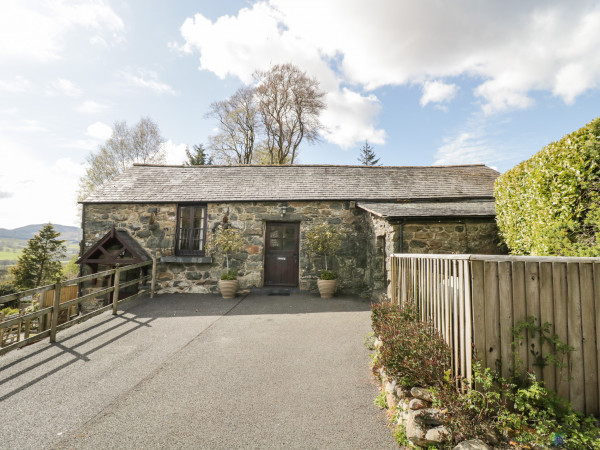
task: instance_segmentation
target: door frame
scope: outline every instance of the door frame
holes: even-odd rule
[[[300,277],[300,221],[287,221],[269,220],[265,221],[265,225],[263,253],[263,286],[299,287]],[[268,243],[270,227],[272,225],[293,225],[296,229],[295,252],[297,256],[295,263],[294,280],[294,284],[271,284],[267,282],[267,263]]]

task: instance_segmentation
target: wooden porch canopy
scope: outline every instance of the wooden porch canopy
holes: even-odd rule
[[[75,262],[78,264],[87,264],[95,268],[99,264],[113,266],[117,264],[122,265],[126,265],[135,264],[151,260],[151,258],[138,242],[129,235],[127,231],[119,230],[115,230],[114,225],[111,229],[105,236],[100,239],[82,256]]]

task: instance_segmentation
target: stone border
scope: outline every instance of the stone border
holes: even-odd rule
[[[385,392],[387,407],[392,414],[393,426],[404,425],[407,439],[417,447],[437,446],[445,440],[449,433],[445,426],[446,417],[443,409],[431,407],[435,399],[430,390],[422,387],[414,387],[408,389],[398,385],[396,381],[388,377],[383,366],[376,373],[381,390]],[[453,450],[491,450],[490,446],[480,440],[468,440],[458,444]],[[383,343],[377,338],[374,344],[375,350],[379,348]]]

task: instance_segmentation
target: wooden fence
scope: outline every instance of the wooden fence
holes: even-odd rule
[[[547,386],[572,403],[575,409],[590,414],[600,414],[600,380],[598,375],[600,352],[600,258],[530,257],[475,255],[430,255],[396,254],[391,257],[391,299],[396,302],[412,299],[419,305],[423,319],[432,321],[452,349],[454,374],[470,379],[473,347],[481,363],[489,368],[499,368],[503,376],[508,376],[520,360],[523,368],[534,372]],[[525,338],[513,345],[513,327],[534,316],[536,325],[550,323],[549,333],[575,349],[562,358],[566,368],[558,368],[551,364],[540,366],[540,357],[551,353],[550,343],[539,340],[539,333],[532,336],[524,331]]]
[[[69,280],[59,281],[52,285],[48,285],[6,296],[0,297],[0,303],[2,303],[39,296],[40,304],[38,311],[18,315],[0,323],[0,355],[42,339],[49,336],[51,342],[55,342],[58,331],[89,319],[105,311],[112,309],[113,315],[117,314],[118,305],[130,301],[148,294],[153,298],[155,292],[156,270],[156,259],[146,262],[125,266]],[[86,314],[74,316],[75,309],[79,303],[109,294],[113,293],[112,303]],[[113,281],[107,288],[103,288],[81,296],[77,296],[80,284],[85,282],[106,278]],[[124,283],[120,281],[122,273],[136,269],[141,270],[138,278]],[[119,300],[119,293],[122,288],[138,285],[137,293],[123,299]],[[141,269],[151,266],[151,274],[143,275]],[[62,311],[66,320],[58,322]],[[50,304],[47,303],[48,299],[52,300]],[[151,281],[150,286],[145,282]]]

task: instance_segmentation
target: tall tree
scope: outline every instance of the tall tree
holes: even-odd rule
[[[184,165],[212,165],[212,156],[209,156],[206,149],[204,148],[203,144],[193,146],[194,153],[191,152],[189,148],[186,147],[186,150],[185,150],[188,160],[184,162]]]
[[[270,164],[285,164],[288,159],[291,164],[295,162],[299,145],[305,140],[310,143],[316,142],[319,136],[319,132],[323,127],[320,121],[320,114],[326,107],[324,100],[325,93],[319,89],[319,83],[315,78],[311,78],[296,66],[290,63],[274,65],[267,71],[255,72],[254,77],[257,82],[256,93],[257,108],[264,128],[265,140],[265,145],[270,158]]]
[[[363,146],[360,150],[360,154],[358,160],[362,165],[371,166],[378,165],[379,159],[375,153],[373,148],[369,145],[367,140],[365,140],[365,144]]]
[[[80,201],[88,196],[94,189],[112,179],[134,163],[164,163],[165,155],[162,145],[165,141],[161,134],[157,124],[147,117],[143,117],[137,124],[129,128],[124,120],[115,122],[111,137],[100,147],[96,153],[91,153],[86,159],[88,166],[85,173],[80,179],[79,193],[78,197]]]
[[[48,223],[32,238],[29,241],[22,254],[19,258],[17,264],[11,271],[14,278],[14,284],[24,290],[55,282],[57,277],[60,277],[62,273],[62,265],[60,260],[66,257],[66,248],[64,240],[59,240],[60,233],[56,231],[51,223]]]
[[[253,157],[254,149],[257,137],[259,122],[257,107],[254,100],[255,90],[249,87],[241,87],[229,99],[212,103],[207,116],[218,120],[218,133],[209,138],[209,147],[217,161],[226,164],[251,164]]]
[[[218,120],[218,133],[209,138],[209,147],[218,162],[228,164],[292,164],[296,162],[299,146],[304,141],[312,143],[318,140],[319,132],[323,127],[320,121],[320,114],[326,107],[324,100],[325,93],[320,90],[318,81],[291,64],[274,65],[268,71],[258,71],[254,73],[255,87],[241,87],[230,99],[212,103],[207,116]]]

